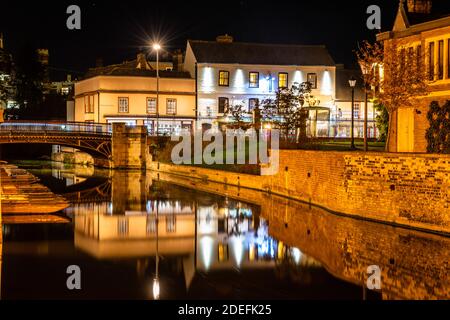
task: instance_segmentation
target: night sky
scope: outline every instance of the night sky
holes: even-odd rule
[[[217,35],[227,33],[233,36],[236,41],[296,44],[326,44],[337,63],[352,64],[354,55],[353,51],[361,39],[374,39],[375,32],[366,28],[367,15],[366,10],[369,5],[376,4],[382,8],[382,27],[384,31],[391,28],[398,6],[398,0],[369,0],[325,1],[321,0],[273,1],[242,0],[212,1],[132,1],[56,1],[2,1],[0,5],[0,30],[4,35],[6,49],[14,53],[26,44],[50,49],[50,65],[54,75],[69,73],[80,76],[87,68],[95,65],[96,58],[102,57],[105,64],[117,63],[134,58],[137,51],[145,48],[152,38],[159,38],[166,49],[184,48],[188,39],[214,40]],[[66,7],[71,4],[79,4],[82,13],[81,30],[67,30],[66,25]],[[450,0],[434,0],[434,7],[449,13]]]

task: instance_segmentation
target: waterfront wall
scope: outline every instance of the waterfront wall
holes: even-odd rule
[[[177,166],[160,163],[149,163],[152,170],[196,178],[206,181],[218,182],[243,188],[260,190],[321,206],[329,210],[360,218],[443,233],[450,234],[450,157],[441,155],[344,152],[288,150],[280,150],[280,170],[273,176],[256,176],[188,166]]]

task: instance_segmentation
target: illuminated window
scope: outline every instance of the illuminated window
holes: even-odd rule
[[[177,215],[174,214],[166,216],[166,232],[168,233],[172,233],[176,232],[176,216]]]
[[[147,113],[156,113],[157,109],[156,111],[156,98],[147,98]]]
[[[307,83],[308,81],[311,85],[312,90],[313,89],[317,89],[317,74],[315,73],[308,73],[307,76]]]
[[[127,235],[128,233],[128,219],[126,218],[118,218],[118,222],[117,220],[118,226],[117,224],[118,230],[118,234],[119,236],[123,235]]]
[[[89,96],[85,96],[84,99],[85,113],[94,113],[94,95],[87,95]]]
[[[128,97],[119,97],[118,100],[119,107],[118,110],[119,113],[128,113],[129,111],[129,101]]]
[[[166,102],[166,106],[167,114],[171,115],[175,115],[177,110],[177,100],[172,98],[168,98]]]
[[[229,100],[228,98],[224,97],[219,97],[218,100],[218,113],[226,113],[228,108]]]
[[[354,117],[355,119],[359,119],[360,117],[360,103],[358,102],[356,103],[354,103],[354,108],[353,113],[354,111]]]
[[[441,39],[438,43],[438,79],[441,80],[444,78],[444,41],[442,40]]]
[[[423,46],[419,45],[417,47],[417,64],[418,68],[421,68],[423,64],[422,57],[422,47]]]
[[[228,261],[229,259],[229,251],[228,246],[227,244],[219,243],[218,246],[218,261],[221,262]]]
[[[258,88],[259,86],[259,72],[250,72],[249,75],[249,87],[252,88]]]
[[[219,86],[229,86],[229,72],[227,71],[219,71]]]
[[[288,86],[288,74],[286,73],[279,73],[278,76],[278,88],[287,88]]]
[[[259,104],[259,100],[256,98],[250,98],[249,101],[249,111],[251,111]]]
[[[429,66],[428,64],[429,72],[429,80],[434,80],[435,72],[435,46],[434,42],[431,42],[429,45]]]
[[[447,78],[450,79],[450,39],[448,39],[447,54]]]
[[[156,219],[155,215],[149,215],[147,216],[146,227],[146,231],[147,235],[154,234],[156,233]]]

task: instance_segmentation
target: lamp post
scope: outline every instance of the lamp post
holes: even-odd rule
[[[353,150],[357,148],[355,148],[354,137],[354,90],[356,83],[356,79],[352,76],[349,80],[349,84],[352,90],[352,94],[351,111],[351,147],[349,147]]]
[[[364,151],[368,152],[368,98],[370,86],[368,83],[371,70],[370,69],[365,63],[361,62],[360,63],[360,67],[363,74],[364,85],[365,93],[365,97],[364,118]]]
[[[161,48],[160,44],[156,43],[154,43],[153,46],[153,48],[156,52],[156,74],[157,82],[157,86],[156,111],[156,119],[157,117],[156,124],[156,135],[159,136],[159,51]]]

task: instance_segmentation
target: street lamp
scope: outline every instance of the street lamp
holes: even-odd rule
[[[156,69],[157,85],[157,89],[156,108],[156,115],[157,119],[156,124],[156,133],[158,137],[159,135],[159,51],[161,48],[160,44],[156,43],[154,43],[152,47],[156,52]]]
[[[349,80],[349,84],[352,90],[352,94],[351,111],[351,147],[349,147],[353,150],[357,148],[355,148],[354,139],[354,91],[356,83],[356,80],[353,75]]]

